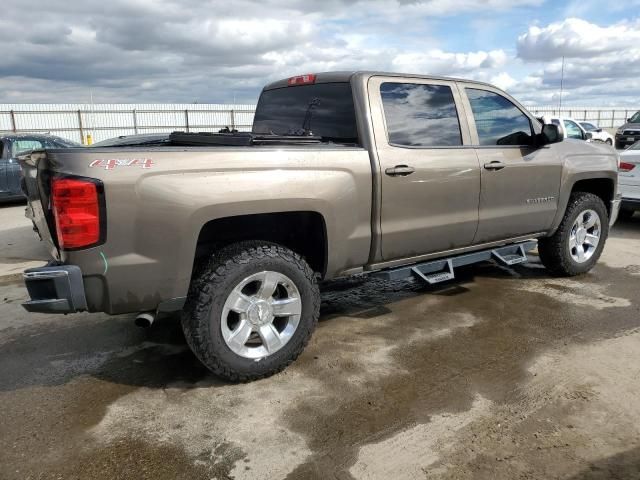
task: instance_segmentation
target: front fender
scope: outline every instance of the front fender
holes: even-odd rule
[[[614,198],[617,191],[617,176],[618,154],[606,145],[599,145],[578,141],[565,141],[558,144],[563,147],[560,152],[563,167],[558,202],[558,208],[548,235],[553,235],[562,221],[571,195],[578,183],[587,180],[605,180],[610,182],[610,199]],[[605,205],[609,209],[611,205]]]

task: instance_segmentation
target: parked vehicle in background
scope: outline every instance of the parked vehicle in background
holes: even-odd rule
[[[175,133],[157,145],[36,151],[21,158],[29,197],[28,213],[55,260],[48,266],[25,271],[25,280],[31,299],[22,305],[29,311],[51,313],[83,311],[115,313],[138,312],[138,324],[151,324],[156,316],[180,311],[184,334],[195,355],[214,373],[233,381],[247,381],[277,373],[296,359],[308,342],[319,318],[320,300],[318,282],[367,272],[388,279],[412,277],[431,284],[453,279],[455,267],[493,259],[510,266],[527,260],[526,252],[537,245],[541,261],[554,276],[573,276],[589,271],[597,261],[619,210],[617,153],[610,147],[563,138],[557,125],[543,125],[507,93],[485,83],[439,77],[367,72],[333,72],[298,76],[274,82],[262,89],[251,132],[207,133]]]
[[[620,153],[619,180],[619,188],[622,198],[620,217],[630,218],[634,214],[636,210],[640,210],[640,140]]]
[[[24,198],[24,194],[21,188],[21,172],[19,163],[17,159],[17,156],[27,151],[50,148],[57,148],[80,147],[81,145],[59,137],[51,135],[25,134],[9,134],[0,136],[0,202],[5,201],[16,200]]]
[[[593,141],[599,141],[607,144],[612,146],[614,142],[614,137],[609,133],[605,130],[591,123],[587,122],[579,122],[579,125],[587,132],[591,133]]]
[[[564,139],[570,138],[587,141],[592,140],[592,134],[582,127],[579,122],[574,119],[566,117],[553,117],[543,116],[542,119],[543,123],[548,124],[553,124],[559,126]]]
[[[621,149],[640,141],[640,110],[631,117],[627,119],[627,123],[618,128],[615,135],[615,146],[617,149]]]

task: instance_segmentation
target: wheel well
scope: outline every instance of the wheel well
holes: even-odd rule
[[[614,183],[611,179],[603,178],[599,178],[595,179],[589,179],[581,180],[575,183],[572,189],[572,192],[584,192],[591,193],[601,198],[610,215],[611,200],[613,200],[614,192]]]
[[[294,251],[303,257],[314,271],[320,273],[323,278],[326,272],[327,252],[327,239],[325,221],[320,213],[309,211],[296,211],[236,216],[217,219],[207,222],[202,228],[199,235],[196,250],[195,261],[227,245],[241,241],[250,240],[258,240],[278,243]]]

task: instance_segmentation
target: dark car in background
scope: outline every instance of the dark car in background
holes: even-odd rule
[[[21,172],[17,157],[20,153],[27,151],[46,148],[57,148],[80,147],[81,145],[66,139],[51,135],[43,134],[8,134],[0,136],[0,202],[7,200],[16,200],[25,198],[21,188]]]
[[[624,148],[640,141],[640,110],[631,117],[627,119],[627,123],[618,128],[615,135],[615,147],[618,149]]]

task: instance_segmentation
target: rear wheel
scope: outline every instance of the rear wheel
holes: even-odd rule
[[[297,358],[308,342],[317,323],[320,301],[319,291],[313,271],[299,255],[279,245],[262,242],[243,242],[223,249],[201,265],[194,278],[182,319],[183,328],[188,344],[201,362],[217,375],[230,381],[247,381],[269,376],[283,369]]]
[[[575,192],[571,196],[562,221],[554,235],[540,240],[538,249],[542,263],[553,274],[559,276],[572,276],[588,272],[595,265],[601,254],[608,235],[608,214],[603,202],[599,197],[591,193]]]

